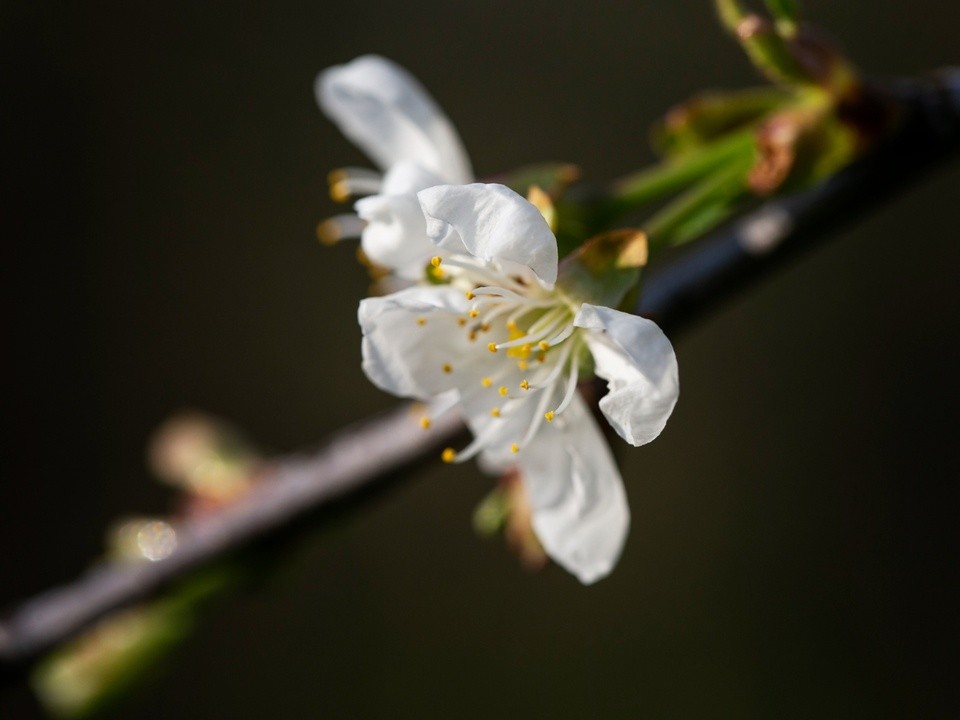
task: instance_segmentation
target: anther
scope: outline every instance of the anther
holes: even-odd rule
[[[548,422],[552,422],[555,416],[555,412],[553,411],[547,411],[544,415],[545,420]]]
[[[485,323],[481,324],[480,329],[483,332],[487,332],[490,330],[490,326],[491,327],[489,323]]]
[[[491,417],[492,416],[498,419],[501,415],[501,411],[499,407],[495,407],[490,410]]]
[[[446,463],[452,463],[455,459],[456,455],[456,451],[452,448],[448,448],[444,449],[441,455],[441,459]]]
[[[529,390],[530,385],[528,381],[528,380],[525,379],[521,381],[519,385],[521,389],[525,390]]]
[[[470,331],[468,335],[468,340],[472,342],[476,340],[477,338],[477,332],[475,331]]]
[[[491,387],[493,382],[491,377],[484,377],[481,382],[483,386],[483,387],[487,388]]]
[[[416,322],[421,327],[425,325],[427,321],[426,318],[422,317],[418,317]]]
[[[451,364],[447,363],[444,363],[442,367],[443,372],[447,374],[449,374],[453,372],[453,368]]]
[[[468,314],[471,318],[475,318],[479,316],[480,313],[477,309],[473,308],[468,313]]]
[[[441,264],[443,259],[439,256],[435,256],[431,258],[431,264],[434,268],[438,268]]]
[[[550,344],[546,341],[540,341],[538,344],[540,350],[545,352],[550,348]]]
[[[516,443],[512,443],[510,447],[511,453],[516,454],[519,452],[520,448],[518,444]]]
[[[506,326],[509,331],[517,331],[518,327],[515,321],[511,320],[507,322]]]
[[[466,291],[465,295],[467,300],[472,300],[476,297],[474,293],[470,291]]]
[[[543,353],[539,353],[536,358],[538,362],[543,363],[546,359],[546,355]]]
[[[419,422],[421,427],[425,430],[429,429],[432,423],[429,417],[423,416]]]
[[[460,318],[457,318],[457,322],[458,326],[463,327],[467,324],[467,319],[462,317],[458,317]]]
[[[498,390],[499,394],[503,397],[506,397],[509,393],[509,389],[505,386],[501,386]]]
[[[526,371],[528,368],[528,364],[526,361],[522,360],[517,363],[518,368],[522,371]]]
[[[329,191],[331,199],[335,202],[339,203],[343,203],[350,199],[351,195],[347,182],[343,180],[339,180],[329,185]]]
[[[345,238],[360,237],[366,223],[355,215],[351,214],[342,214],[324,220],[318,224],[316,231],[318,240],[325,245],[333,245]]]
[[[493,353],[496,353],[498,348],[497,349],[497,344],[493,342],[489,342],[487,346],[488,350]]]

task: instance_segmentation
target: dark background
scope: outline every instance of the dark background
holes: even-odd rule
[[[628,546],[614,575],[589,589],[557,569],[528,576],[500,545],[474,537],[469,514],[491,483],[471,467],[434,467],[334,530],[313,535],[262,587],[221,605],[165,675],[121,715],[128,718],[718,717],[745,718],[955,717],[958,711],[957,456],[959,321],[957,310],[957,167],[936,176],[716,313],[677,341],[684,392],[665,435],[646,449],[620,451],[634,519]],[[312,237],[316,221],[338,210],[326,197],[325,174],[334,166],[370,164],[317,112],[311,91],[319,69],[372,50],[398,60],[423,81],[457,124],[480,176],[541,159],[577,161],[591,180],[615,177],[649,160],[645,129],[667,106],[697,89],[745,86],[755,78],[735,45],[717,29],[707,0],[591,3],[485,0],[480,2],[62,3],[7,1],[0,5],[2,196],[2,478],[0,482],[0,606],[73,577],[101,550],[104,527],[123,514],[163,512],[172,498],[146,471],[143,446],[152,429],[177,408],[196,407],[232,419],[271,452],[292,451],[395,401],[368,385],[359,368],[355,308],[368,283],[349,246],[322,249]],[[870,72],[907,75],[958,61],[960,5],[933,0],[906,3],[809,1],[805,7]],[[0,699],[0,718],[33,717],[26,691]]]

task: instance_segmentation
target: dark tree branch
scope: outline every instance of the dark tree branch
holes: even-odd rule
[[[109,564],[96,567],[71,584],[50,591],[20,605],[0,626],[0,676],[11,678],[43,654],[112,611],[149,598],[200,569],[283,534],[292,527],[315,520],[316,516],[397,484],[401,470],[426,457],[464,428],[455,417],[438,418],[428,433],[410,419],[410,405],[342,431],[315,454],[279,459],[266,468],[257,487],[241,500],[215,514],[188,521],[177,528],[178,550],[162,561],[140,564]],[[868,157],[846,169],[821,186],[794,196],[769,202],[736,223],[709,235],[648,273],[637,312],[655,319],[671,334],[715,307],[719,300],[769,272],[794,253],[814,245],[830,233],[899,192],[911,187],[919,175],[960,148],[960,73],[952,71],[928,82],[903,84],[895,88],[908,112],[898,133]]]
[[[902,82],[891,88],[906,110],[900,130],[871,154],[809,191],[767,202],[749,215],[699,240],[647,274],[636,313],[654,319],[672,334],[715,307],[723,298],[741,290],[789,258],[822,242],[831,234],[915,185],[917,178],[947,160],[960,149],[960,70],[944,71],[931,80]]]

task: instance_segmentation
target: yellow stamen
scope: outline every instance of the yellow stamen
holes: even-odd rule
[[[458,326],[463,327],[467,324],[467,319],[462,317],[458,317],[460,318],[457,318],[457,322]]]
[[[555,412],[553,411],[547,411],[544,416],[545,420],[548,422],[552,422],[555,416]]]
[[[427,321],[425,317],[419,317],[416,322],[421,327],[425,325]]]
[[[519,330],[518,326],[515,321],[511,320],[509,321],[508,321],[506,326],[509,332],[516,332]]]
[[[510,447],[510,449],[513,454],[517,454],[519,452],[520,448],[518,444],[516,443],[512,443]]]
[[[456,456],[456,452],[453,448],[449,448],[444,449],[441,455],[441,459],[446,463],[452,463]]]
[[[424,416],[420,420],[420,426],[425,430],[429,429],[431,425],[431,421],[429,417]]]
[[[483,387],[484,387],[488,388],[492,386],[492,378],[486,377],[484,377],[481,382],[482,382]]]
[[[497,353],[497,344],[493,342],[489,342],[487,346],[488,350],[493,353]]]
[[[469,311],[468,314],[471,318],[475,318],[479,316],[479,314],[480,314],[478,310],[474,308]]]
[[[348,201],[351,196],[348,183],[342,180],[340,180],[330,184],[329,189],[330,197],[334,202],[341,203]]]
[[[447,363],[444,363],[442,367],[443,372],[447,374],[449,374],[453,372],[453,368],[451,364]]]
[[[547,356],[543,353],[539,353],[536,357],[537,361],[541,363],[545,361],[546,357]]]
[[[522,371],[526,371],[528,368],[528,364],[526,361],[522,360],[517,363],[518,368]]]
[[[499,393],[502,397],[506,397],[509,393],[509,389],[505,386],[501,386],[498,391]]]
[[[550,348],[550,344],[546,341],[540,341],[538,344],[540,350],[545,352]]]
[[[431,258],[431,265],[435,268],[439,268],[442,262],[442,258],[439,256],[435,256]]]
[[[490,330],[490,326],[491,327],[489,323],[485,323],[481,324],[480,329],[483,332],[487,332]]]
[[[492,416],[498,419],[501,415],[501,411],[499,407],[495,407],[490,410],[491,417]]]
[[[470,291],[466,291],[465,295],[467,300],[471,300],[475,298],[475,294],[474,293]]]
[[[472,342],[476,340],[477,338],[477,332],[475,331],[471,331],[468,335],[468,340]]]
[[[520,382],[519,386],[524,390],[529,390],[530,385],[529,384],[528,380],[525,379]]]
[[[330,246],[334,245],[340,240],[342,235],[338,223],[334,220],[328,219],[319,223],[316,229],[316,234],[318,239],[322,244]]]

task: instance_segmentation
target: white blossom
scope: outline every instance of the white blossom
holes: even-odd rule
[[[557,242],[537,208],[501,184],[439,185],[418,193],[428,238],[445,253],[433,259],[443,284],[418,285],[387,296],[362,300],[359,311],[364,371],[377,386],[396,395],[432,401],[435,408],[459,408],[475,438],[465,449],[443,451],[446,462],[461,462],[478,455],[484,464],[499,468],[519,465],[532,508],[534,528],[548,555],[587,584],[608,574],[618,559],[629,527],[629,512],[619,471],[589,410],[576,391],[581,376],[591,370],[608,382],[609,391],[599,407],[617,433],[634,446],[650,442],[661,432],[678,398],[678,369],[672,346],[654,322],[590,302],[558,279]]]
[[[427,237],[423,214],[416,197],[418,191],[440,184],[472,183],[473,174],[468,156],[452,124],[418,81],[405,70],[391,61],[375,55],[365,55],[341,66],[330,67],[317,77],[314,90],[321,109],[337,124],[341,131],[372,159],[383,173],[354,168],[337,171],[335,187],[342,196],[367,195],[356,202],[354,207],[364,225],[347,215],[331,220],[334,237],[361,233],[361,245],[367,257],[376,264],[392,269],[404,279],[422,278],[425,262],[437,251]]]

